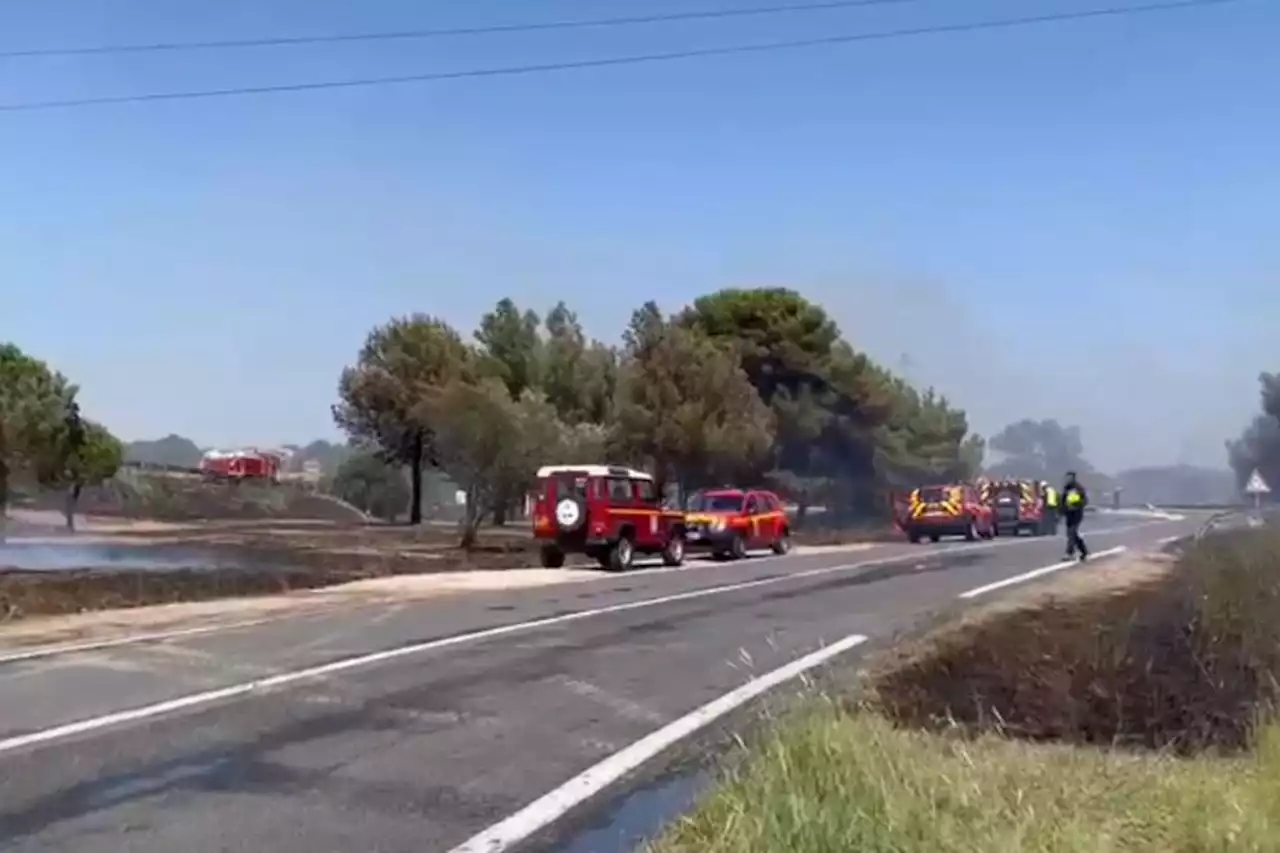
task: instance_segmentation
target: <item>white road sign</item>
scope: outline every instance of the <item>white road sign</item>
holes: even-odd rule
[[[1270,493],[1271,489],[1262,477],[1256,468],[1252,473],[1245,487],[1245,492],[1254,495]]]

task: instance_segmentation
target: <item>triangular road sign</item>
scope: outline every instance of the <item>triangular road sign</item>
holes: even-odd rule
[[[1261,494],[1270,493],[1271,489],[1262,477],[1258,470],[1254,469],[1245,487],[1245,492],[1249,494]]]

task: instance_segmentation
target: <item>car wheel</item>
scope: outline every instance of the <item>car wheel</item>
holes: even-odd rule
[[[541,565],[545,568],[552,568],[554,569],[563,567],[566,560],[566,554],[562,549],[555,545],[544,545],[541,549]]]
[[[967,521],[967,526],[964,535],[965,540],[970,542],[978,540],[978,533],[975,521],[971,518]]]
[[[628,537],[622,536],[611,548],[609,554],[608,567],[611,571],[620,572],[626,571],[631,567],[634,557],[634,545]]]
[[[747,555],[746,541],[741,534],[734,534],[731,541],[729,554],[731,559],[736,560],[744,559]]]
[[[664,565],[671,567],[677,567],[683,564],[685,555],[685,545],[684,534],[679,531],[673,532],[664,549],[662,555]]]
[[[932,543],[936,543],[940,542],[941,535],[937,534],[932,534],[928,537]]]
[[[913,544],[917,544],[921,542],[921,538],[920,534],[912,532],[908,534],[908,538],[909,542]]]
[[[773,553],[780,556],[789,553],[791,549],[791,544],[789,531],[785,530],[780,534],[779,539],[774,542],[771,547]]]

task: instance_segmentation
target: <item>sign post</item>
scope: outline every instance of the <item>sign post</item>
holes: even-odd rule
[[[1261,499],[1261,495],[1270,493],[1271,489],[1262,477],[1259,471],[1256,468],[1252,473],[1245,487],[1245,492],[1253,496],[1255,510],[1260,509]]]

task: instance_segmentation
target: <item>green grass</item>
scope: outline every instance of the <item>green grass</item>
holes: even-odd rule
[[[679,820],[650,849],[650,853],[890,853],[1066,853],[1280,851],[1280,727],[1264,728],[1256,751],[1241,757],[1181,759],[1154,753],[1127,753],[1053,745],[1034,745],[988,734],[975,738],[899,728],[872,712],[847,710],[835,702],[823,702],[780,727],[690,815]]]
[[[1192,548],[1164,580],[1089,598],[1044,601],[969,624],[952,625],[873,671],[861,705],[839,696],[813,698],[769,727],[691,814],[677,821],[649,848],[651,853],[1186,853],[1280,852],[1280,719],[1270,710],[1280,706],[1280,531],[1268,529],[1212,537]]]

